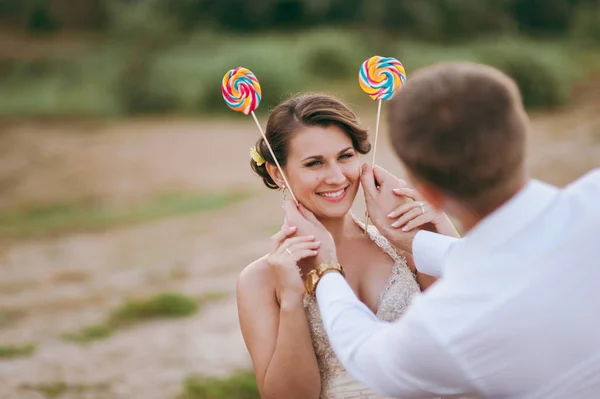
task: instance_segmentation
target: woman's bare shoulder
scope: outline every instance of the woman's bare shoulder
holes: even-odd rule
[[[239,275],[237,281],[238,290],[247,287],[254,290],[262,288],[268,289],[272,289],[272,281],[268,263],[268,255],[265,255],[246,266]]]

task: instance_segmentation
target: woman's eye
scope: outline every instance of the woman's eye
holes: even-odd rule
[[[310,162],[305,165],[306,167],[310,167],[318,165],[322,164],[321,163],[321,161],[312,161]]]
[[[352,153],[347,153],[340,156],[341,159],[346,159],[351,158],[355,155]]]

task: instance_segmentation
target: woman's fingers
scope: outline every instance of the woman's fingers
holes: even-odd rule
[[[296,237],[288,238],[283,241],[278,249],[279,252],[286,249],[286,248],[290,249],[295,245],[301,243],[311,242],[315,242],[315,237],[313,236],[298,236]]]
[[[410,202],[401,205],[391,212],[388,215],[389,218],[395,219],[403,215],[407,212],[411,210],[412,209],[417,208],[421,209],[419,203],[414,202]]]
[[[294,226],[288,226],[284,225],[281,230],[274,234],[271,238],[271,253],[276,252],[286,238],[295,233],[297,228]]]
[[[303,259],[315,256],[318,254],[318,251],[314,249],[300,249],[293,252],[294,260],[294,262],[297,262]]]
[[[408,232],[416,228],[431,222],[432,221],[432,217],[430,217],[430,215],[426,213],[426,214],[417,217],[408,222],[402,229],[402,231]]]
[[[299,250],[306,249],[317,250],[320,245],[320,241],[314,241],[314,238],[302,237],[295,237],[292,239],[286,240],[281,246],[278,251],[279,254],[284,255],[286,254],[295,257],[294,253]],[[303,238],[303,240],[296,240],[296,238]]]
[[[405,213],[393,223],[392,222],[392,227],[396,228],[401,227],[408,223],[410,221],[420,216],[424,216],[425,215],[422,210],[422,209],[418,204],[417,206],[413,208]]]

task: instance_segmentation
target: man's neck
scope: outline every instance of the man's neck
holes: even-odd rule
[[[528,178],[524,178],[514,185],[514,188],[502,197],[484,212],[479,212],[466,206],[464,206],[457,204],[452,213],[453,213],[460,223],[464,233],[466,233],[471,230],[484,219],[501,207],[507,202],[517,195],[527,184],[531,180]]]

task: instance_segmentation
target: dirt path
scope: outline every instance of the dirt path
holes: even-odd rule
[[[267,238],[281,221],[278,193],[267,191],[248,168],[248,150],[258,136],[250,119],[237,122],[209,122],[166,120],[100,123],[18,123],[0,126],[0,209],[10,209],[28,203],[57,203],[77,201],[134,202],[168,192],[194,192],[245,187],[256,194],[242,203],[208,214],[174,218],[100,231],[18,239],[0,238],[0,309],[12,309],[20,317],[12,324],[0,327],[0,345],[36,342],[39,348],[32,357],[0,361],[0,398],[42,398],[38,393],[18,389],[24,383],[65,381],[76,384],[108,384],[108,391],[68,394],[62,398],[171,398],[181,390],[181,380],[189,374],[224,375],[236,369],[251,367],[238,327],[234,293],[235,278],[243,266],[267,251]],[[572,109],[533,117],[535,134],[532,140],[530,162],[536,177],[562,185],[600,164],[600,84],[589,86]],[[195,316],[182,320],[150,322],[115,334],[112,338],[85,346],[60,341],[62,332],[71,332],[102,320],[109,311],[131,296],[146,295],[171,290],[197,296],[210,292],[226,292],[226,298],[209,304]],[[401,170],[387,145],[387,138],[381,136],[377,162],[394,171]],[[359,200],[355,211],[363,212]]]

